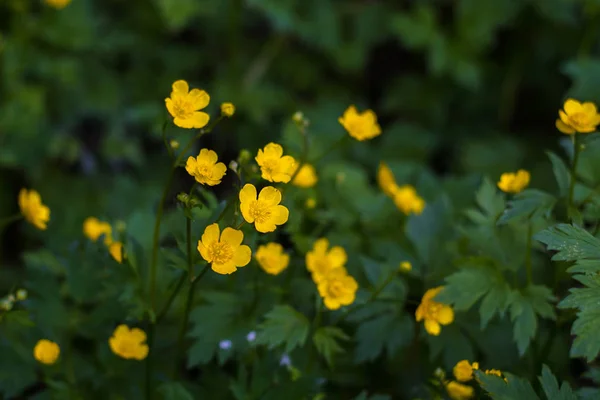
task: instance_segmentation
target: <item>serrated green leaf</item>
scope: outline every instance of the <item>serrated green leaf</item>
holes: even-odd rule
[[[547,151],[546,153],[550,159],[552,166],[553,171],[559,188],[559,192],[562,197],[567,195],[570,184],[570,174],[568,169],[563,160],[551,151]]]
[[[320,355],[323,356],[329,365],[333,365],[333,355],[344,352],[343,348],[338,343],[338,341],[348,341],[350,338],[341,329],[334,327],[321,327],[313,334],[313,342]]]
[[[194,398],[190,392],[186,390],[182,384],[175,382],[167,382],[160,385],[157,390],[161,395],[161,399],[166,400],[192,400]]]
[[[522,192],[515,195],[508,203],[508,207],[497,221],[499,225],[507,223],[518,218],[527,218],[531,219],[539,217],[548,218],[556,202],[555,197],[542,191],[535,189],[527,189]]]
[[[503,194],[499,192],[494,184],[487,178],[485,178],[476,194],[475,199],[477,204],[488,218],[489,221],[495,221],[500,214],[505,210],[505,202]]]
[[[265,321],[259,326],[259,330],[257,338],[257,343],[267,345],[270,350],[281,345],[285,345],[285,352],[288,353],[297,347],[304,345],[310,328],[310,324],[307,318],[302,314],[287,305],[277,305],[265,316]]]
[[[523,379],[508,373],[505,373],[506,381],[502,378],[495,375],[489,375],[485,374],[480,371],[475,371],[476,375],[480,382],[483,389],[489,394],[492,399],[497,400],[539,400],[539,398],[529,383]]]
[[[355,352],[355,362],[358,363],[377,358],[386,349],[387,353],[390,357],[401,347],[409,344],[413,337],[413,333],[414,323],[413,319],[406,315],[399,315],[389,312],[364,322],[363,320],[357,330],[356,335],[357,346]]]
[[[464,268],[446,278],[446,284],[442,292],[436,296],[436,300],[448,304],[452,304],[456,310],[462,311],[470,308],[498,281],[503,278],[492,268],[485,266],[477,267]]]
[[[513,336],[516,343],[520,356],[524,355],[530,343],[537,331],[537,320],[534,308],[530,301],[526,298],[518,291],[514,291],[511,296],[510,300],[510,310],[511,320],[513,323]]]
[[[548,400],[578,400],[577,397],[567,382],[563,382],[560,388],[557,380],[554,376],[547,365],[543,365],[541,377],[538,378],[544,391]]]
[[[596,238],[584,229],[577,226],[566,224],[559,224],[540,232],[534,236],[535,239],[547,245],[548,249],[559,251],[552,258],[552,260],[559,261],[572,261],[582,259],[600,259],[600,240]]]

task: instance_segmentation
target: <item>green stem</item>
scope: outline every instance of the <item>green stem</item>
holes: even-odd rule
[[[309,144],[308,139],[308,135],[304,126],[299,127],[299,129],[303,139],[303,144],[302,151],[300,159],[300,162],[297,168],[292,176],[289,183],[293,183],[294,180],[299,173],[303,165],[307,163],[308,157]]]
[[[527,231],[526,258],[525,262],[526,266],[527,282],[528,286],[532,284],[533,281],[532,266],[532,223],[533,222],[529,221]]]
[[[145,382],[145,400],[152,400],[152,377],[154,356],[152,350],[150,350],[146,359]],[[147,342],[149,349],[152,349],[154,340],[155,328],[155,324],[151,323],[148,331]]]
[[[1,229],[13,222],[19,220],[23,218],[23,215],[21,214],[16,214],[12,216],[10,216],[0,220],[0,229]]]
[[[171,147],[167,140],[166,133],[168,122],[169,121],[165,121],[162,128],[162,136],[163,142],[166,148],[170,158],[173,156],[172,148]]]
[[[166,314],[170,308],[174,300],[181,289],[186,279],[187,274],[183,273],[179,279],[176,286],[165,304],[161,310],[157,315],[156,320],[157,325]]]
[[[580,153],[580,147],[578,143],[579,134],[575,133],[573,136],[574,155],[572,164],[571,165],[570,175],[571,177],[567,205],[567,215],[571,216],[571,210],[573,206],[573,201],[574,193],[576,178],[576,170],[579,159]]]

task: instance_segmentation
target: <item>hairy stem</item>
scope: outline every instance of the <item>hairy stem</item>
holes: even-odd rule
[[[573,201],[575,184],[576,180],[576,170],[579,159],[580,151],[581,150],[578,141],[579,134],[575,133],[573,136],[574,155],[572,164],[571,165],[570,175],[571,177],[568,196],[567,207],[567,213],[570,217],[571,213],[571,210],[573,206]]]

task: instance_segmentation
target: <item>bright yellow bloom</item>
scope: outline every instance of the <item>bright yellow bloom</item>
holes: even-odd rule
[[[500,178],[500,181],[496,184],[502,191],[515,194],[520,192],[528,186],[530,181],[530,173],[527,171],[522,169],[514,173],[503,173]]]
[[[186,166],[186,171],[195,178],[198,183],[213,186],[219,184],[226,173],[227,168],[225,164],[221,162],[217,162],[218,158],[216,152],[206,149],[202,149],[197,157],[195,158],[191,156],[187,159]]]
[[[467,382],[473,379],[473,371],[479,368],[477,361],[472,364],[467,360],[462,360],[457,363],[453,369],[453,373],[457,381],[462,382]]]
[[[396,182],[393,174],[390,168],[384,162],[380,162],[377,173],[377,181],[380,187],[385,194],[393,198],[394,194],[399,188]]]
[[[27,221],[40,230],[47,230],[47,224],[50,218],[50,209],[42,203],[40,194],[34,190],[28,190],[23,188],[19,193],[18,202],[21,212]]]
[[[474,395],[474,391],[473,387],[465,385],[455,381],[451,381],[446,384],[446,389],[450,398],[453,400],[464,400],[471,399]]]
[[[354,105],[352,105],[347,108],[342,117],[338,118],[339,123],[346,129],[350,136],[360,141],[371,139],[381,134],[381,129],[377,122],[377,115],[371,110],[367,110],[361,113],[359,113]]]
[[[486,375],[495,375],[499,377],[502,377],[502,372],[500,370],[494,369],[489,369],[484,371]]]
[[[255,257],[262,269],[267,273],[273,275],[277,275],[285,269],[286,269],[289,263],[290,257],[287,253],[285,253],[282,245],[277,243],[272,242],[265,245],[259,246],[255,254]]]
[[[271,232],[275,230],[277,225],[281,225],[288,221],[289,211],[285,206],[279,204],[282,198],[281,192],[277,189],[271,186],[263,188],[257,198],[257,191],[255,186],[251,184],[246,184],[239,193],[240,209],[245,221],[251,224],[254,223],[257,231],[263,233]]]
[[[454,321],[454,313],[452,308],[445,304],[434,301],[433,298],[440,293],[443,287],[438,287],[427,290],[422,298],[421,303],[418,307],[415,314],[417,322],[424,320],[425,329],[430,335],[437,336],[441,333],[441,325],[448,325]]]
[[[122,263],[123,259],[123,243],[119,241],[115,241],[109,245],[109,252],[113,258],[114,259],[119,263]]]
[[[46,339],[42,339],[37,342],[34,348],[33,353],[35,359],[39,362],[48,365],[54,364],[57,360],[60,354],[60,347],[55,343]]]
[[[188,83],[184,80],[179,80],[173,83],[170,98],[165,98],[165,103],[168,111],[174,118],[174,124],[179,127],[188,129],[195,128],[202,128],[207,125],[210,117],[207,113],[199,111],[207,106],[210,101],[210,97],[204,90],[192,89],[190,92]]]
[[[318,179],[315,169],[312,165],[306,163],[301,166],[299,171],[292,182],[293,185],[298,186],[304,188],[309,188],[313,186],[317,183]]]
[[[142,360],[147,357],[149,350],[148,344],[144,343],[146,340],[146,335],[144,331],[138,328],[134,328],[130,329],[127,325],[121,324],[115,330],[112,336],[109,340],[109,344],[112,351],[117,355],[123,358],[128,359]]]
[[[244,267],[250,262],[251,256],[251,250],[249,246],[241,244],[244,237],[243,232],[229,227],[225,228],[221,234],[218,223],[213,223],[205,228],[205,230],[198,244],[197,248],[203,259],[210,263],[213,271],[220,274],[230,274],[236,271],[238,267]]]
[[[309,251],[306,255],[306,265],[309,272],[311,272],[313,281],[317,284],[326,278],[330,271],[337,269],[342,269],[347,261],[347,255],[344,249],[339,246],[335,246],[329,249],[329,241],[325,238],[321,238],[314,243],[312,251]]]
[[[235,107],[232,103],[228,102],[225,102],[221,104],[221,113],[223,116],[230,117],[234,115],[235,111]]]
[[[395,204],[397,208],[401,210],[405,215],[414,214],[420,215],[423,211],[425,207],[425,203],[424,199],[419,196],[416,191],[414,187],[410,185],[404,185],[397,188],[393,193],[393,199]]]
[[[45,3],[51,7],[55,8],[56,9],[62,9],[68,5],[71,1],[72,0],[45,0]]]
[[[312,198],[308,198],[305,203],[305,206],[307,209],[311,209],[315,208],[317,203],[315,198],[310,197]]]
[[[572,99],[567,99],[564,104],[564,111],[559,109],[559,119],[557,119],[555,124],[558,130],[566,134],[573,134],[577,132],[582,133],[587,133],[594,132],[600,123],[600,115],[595,104],[591,102],[580,103],[579,101]]]
[[[104,234],[104,241],[105,245],[109,246],[113,242],[112,235],[112,228],[110,224],[106,222],[103,222],[98,219],[94,217],[87,217],[83,224],[83,232],[86,237],[93,241],[97,241]]]
[[[255,159],[261,170],[261,174],[262,178],[271,182],[279,182],[288,183],[290,180],[296,168],[296,163],[294,158],[288,155],[283,157],[283,149],[281,145],[274,143],[268,143],[263,150],[259,149]]]
[[[412,264],[408,261],[402,261],[399,267],[400,271],[405,272],[410,272],[412,269]]]
[[[352,276],[348,275],[346,269],[343,267],[330,270],[328,274],[318,283],[317,288],[320,295],[324,300],[325,306],[330,310],[336,310],[343,306],[351,305],[355,299],[355,295],[358,288],[358,285],[356,281]]]

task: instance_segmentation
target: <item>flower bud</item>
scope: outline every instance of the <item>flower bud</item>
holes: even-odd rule
[[[176,140],[174,140],[174,139],[170,141],[170,147],[175,150],[179,148],[180,147],[180,143]]]
[[[234,115],[235,111],[235,107],[232,103],[228,102],[225,102],[221,104],[221,114],[226,117],[230,117]]]
[[[18,291],[17,289],[16,296],[17,300],[22,301],[27,299],[28,295],[28,294],[27,290],[23,289],[19,289]]]

